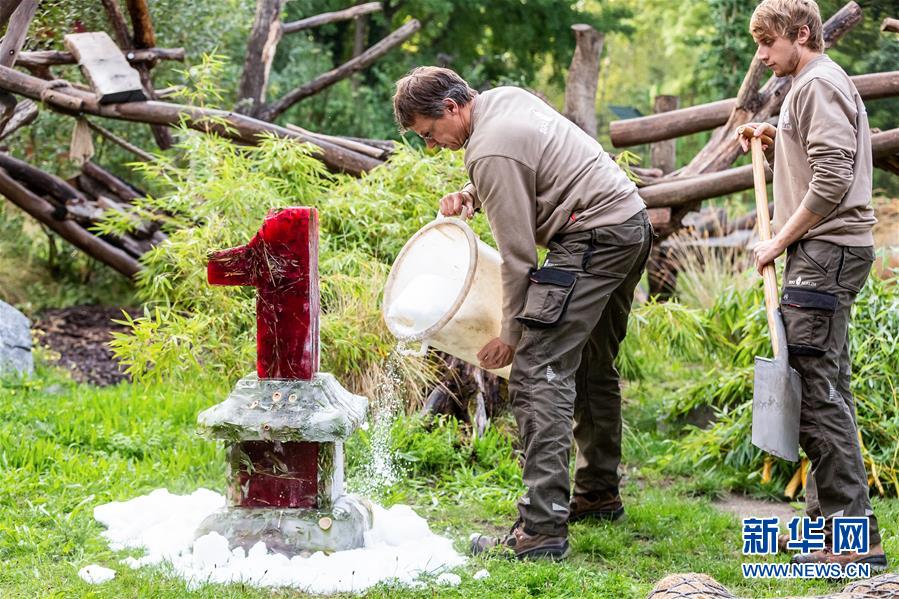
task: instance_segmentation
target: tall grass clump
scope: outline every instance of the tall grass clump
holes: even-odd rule
[[[245,244],[256,233],[269,209],[295,205],[314,206],[320,213],[320,249],[322,366],[359,393],[372,394],[395,344],[380,316],[381,294],[391,263],[408,238],[435,216],[437,201],[445,191],[461,187],[464,173],[459,156],[451,153],[429,154],[400,146],[389,163],[358,179],[329,173],[311,154],[312,147],[269,136],[253,147],[240,147],[214,136],[183,132],[177,153],[183,160],[167,159],[137,166],[163,193],[136,201],[135,209],[142,218],[161,218],[169,239],[144,256],[137,289],[145,307],[143,315],[129,320],[130,332],[118,335],[112,343],[115,354],[137,381],[152,379],[186,380],[199,374],[234,379],[253,369],[255,353],[255,289],[212,286],[206,282],[206,258],[209,251]],[[422,359],[406,356],[397,358],[399,380],[413,387],[423,384],[431,370]],[[129,225],[129,219],[112,216],[102,226],[110,232]],[[474,226],[486,236],[484,222]]]

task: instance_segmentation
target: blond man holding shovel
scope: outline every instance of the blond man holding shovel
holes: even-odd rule
[[[774,172],[774,238],[758,243],[753,250],[758,271],[787,252],[781,305],[791,365],[802,378],[799,442],[811,462],[806,489],[808,517],[825,517],[826,547],[822,550],[793,556],[794,563],[867,563],[875,570],[886,568],[887,562],[871,503],[856,425],[854,400],[850,390],[851,365],[848,336],[851,307],[868,276],[874,257],[872,227],[876,221],[872,207],[872,156],[869,125],[860,95],[846,73],[824,53],[821,16],[817,4],[811,0],[762,0],[751,18],[750,31],[758,47],[756,55],[779,77],[792,76],[792,87],[783,102],[777,128],[767,123],[747,123],[736,132],[744,151],[750,147],[745,135],[771,138],[771,144],[763,147]],[[866,553],[833,551],[832,522],[835,517],[868,518],[870,550]]]
[[[508,535],[499,538],[476,534],[471,540],[474,554],[498,546],[510,548],[517,557],[564,557],[568,551],[568,522],[587,517],[615,519],[623,514],[617,469],[621,458],[621,398],[614,360],[625,333],[633,295],[648,256],[653,234],[643,202],[634,185],[595,140],[534,95],[514,87],[500,87],[479,94],[451,69],[420,67],[398,81],[393,105],[398,124],[419,134],[429,146],[464,150],[470,184],[440,200],[443,215],[469,215],[481,207],[486,213],[502,257],[502,325],[499,337],[489,341],[477,355],[483,368],[494,369],[511,364],[510,400],[518,425],[524,457],[523,478],[527,491],[518,503],[519,518]],[[577,450],[573,498],[570,493],[569,460],[573,425]],[[538,268],[537,245],[548,247],[547,260]]]

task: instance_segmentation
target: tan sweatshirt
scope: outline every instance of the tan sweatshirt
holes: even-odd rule
[[[471,181],[462,189],[473,194],[475,205],[484,208],[502,257],[503,321],[500,339],[515,347],[521,335],[521,325],[514,319],[524,307],[529,280],[529,269],[536,267],[536,245],[546,246],[554,235],[622,223],[645,207],[635,186],[595,140],[536,96],[515,87],[499,87],[476,96],[471,118],[471,134],[466,144],[465,163]]]
[[[871,203],[873,166],[870,133],[865,107],[857,90],[842,68],[824,54],[810,61],[795,78],[780,111],[773,155],[774,230],[779,231],[800,205],[824,218],[801,238],[814,239],[846,246],[873,246],[872,228],[876,221]]]

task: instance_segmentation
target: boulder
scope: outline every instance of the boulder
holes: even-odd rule
[[[6,374],[10,372],[15,372],[29,374],[33,374],[33,365],[31,331],[31,324],[28,318],[15,308],[0,300],[0,374]]]

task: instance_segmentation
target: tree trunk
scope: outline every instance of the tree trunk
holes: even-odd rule
[[[131,19],[134,33],[133,36],[134,47],[139,49],[146,48],[151,48],[156,46],[156,41],[154,29],[149,11],[147,0],[125,0]]]
[[[18,7],[22,0],[0,0],[0,28],[4,27],[7,23],[12,15]]]
[[[676,139],[655,142],[650,146],[651,164],[653,168],[660,169],[663,174],[668,174],[675,170],[676,164]],[[654,106],[654,112],[657,114],[666,112],[676,110],[678,106],[678,96],[668,95],[659,95],[655,97]]]
[[[331,23],[347,20],[382,10],[382,6],[380,2],[372,2],[351,7],[347,9],[339,11],[325,13],[292,22],[286,23],[282,26],[283,33],[287,34]]]
[[[282,34],[280,19],[282,0],[257,0],[257,5],[254,23],[248,43],[244,65],[239,84],[235,110],[256,118],[264,104],[266,89],[274,56]]]
[[[87,161],[82,166],[82,172],[98,181],[106,187],[117,196],[126,202],[130,202],[144,195],[122,180],[91,161]]]
[[[57,81],[50,82],[4,67],[0,67],[0,88],[43,102],[56,111],[74,115],[85,113],[116,119],[162,125],[176,126],[184,120],[188,127],[207,133],[213,133],[248,144],[256,144],[260,135],[268,133],[281,137],[311,143],[319,148],[312,153],[332,169],[358,175],[383,163],[377,160],[319,139],[315,139],[273,124],[230,112],[162,102],[134,102],[122,104],[99,105],[94,94],[72,87],[59,87],[69,83]]]
[[[333,84],[369,66],[393,48],[400,45],[420,29],[420,22],[413,19],[384,38],[357,57],[301,86],[289,92],[280,99],[260,111],[260,119],[268,121],[273,121],[292,106],[303,99],[318,93]]]
[[[77,64],[77,60],[70,51],[43,51],[21,52],[18,57],[15,65],[31,69],[49,66]],[[185,48],[149,48],[137,50],[124,50],[125,58],[133,65],[140,63],[152,63],[162,60],[170,60],[183,61],[185,57]]]
[[[19,129],[28,125],[36,119],[39,113],[37,105],[29,100],[17,103],[13,113],[3,126],[0,126],[0,140],[9,136]]]
[[[572,26],[576,41],[576,48],[572,58],[567,79],[565,93],[564,116],[576,124],[594,139],[597,133],[597,123],[595,106],[601,55],[605,36],[589,25],[577,24]]]

